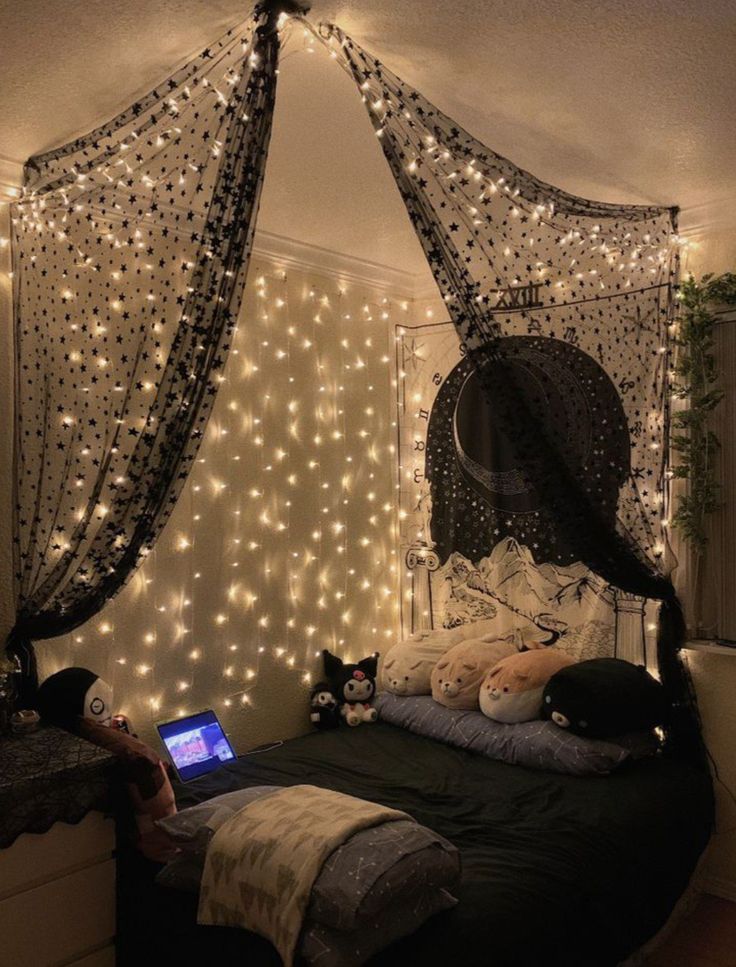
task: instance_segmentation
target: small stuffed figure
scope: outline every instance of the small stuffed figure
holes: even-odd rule
[[[470,639],[459,643],[449,650],[436,665],[431,674],[432,698],[443,706],[456,709],[475,710],[479,709],[479,694],[481,683],[488,672],[502,659],[515,653],[514,645],[506,640],[487,642],[480,639],[474,640]]]
[[[375,722],[377,718],[377,711],[372,705],[372,700],[375,694],[375,683],[377,668],[378,653],[355,664],[346,664],[340,659],[325,649],[323,655],[325,673],[332,692],[337,700],[341,715],[350,726]]]
[[[112,720],[112,687],[93,672],[79,667],[70,667],[61,670],[45,680],[39,688],[37,698],[37,707],[42,719],[71,731],[76,731],[75,725],[77,717],[81,716],[110,727]]]
[[[321,682],[312,687],[310,701],[310,721],[320,731],[339,727],[340,713],[337,700],[326,682]]]
[[[543,701],[543,717],[550,720],[560,727],[587,737],[603,739],[638,731],[648,731],[666,722],[668,709],[664,688],[642,667],[616,658],[601,658],[583,661],[562,669],[552,676],[544,690]]]
[[[435,665],[452,646],[457,643],[454,633],[445,629],[420,632],[394,645],[387,654],[382,664],[382,680],[384,688],[396,695],[431,695],[431,674]]]
[[[501,723],[518,723],[541,718],[544,688],[554,673],[575,662],[568,655],[553,648],[538,650],[531,650],[517,653],[501,660],[486,676],[481,686],[479,698],[481,711],[488,717]]]

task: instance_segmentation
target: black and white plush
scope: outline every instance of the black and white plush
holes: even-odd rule
[[[310,702],[310,721],[319,730],[333,729],[339,726],[340,720],[340,712],[337,699],[333,693],[329,684],[325,682],[319,682],[312,688]]]
[[[38,690],[37,707],[42,719],[73,731],[77,717],[81,716],[107,726],[112,725],[112,687],[92,671],[79,667],[68,667],[52,675],[43,682]]]
[[[341,715],[350,726],[375,722],[378,714],[372,703],[376,690],[375,683],[377,668],[378,653],[363,659],[359,662],[345,664],[342,660],[325,649],[323,655],[325,675],[338,702]]]
[[[601,658],[580,662],[561,669],[551,677],[543,692],[543,717],[552,721],[560,727],[582,736],[603,739],[634,732],[647,731],[666,723],[668,705],[663,687],[642,667],[616,658]]]

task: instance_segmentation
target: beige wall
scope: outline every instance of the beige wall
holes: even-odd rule
[[[276,263],[259,257],[251,265],[241,317],[213,414],[196,464],[169,523],[149,559],[104,613],[68,637],[36,645],[42,675],[73,663],[92,668],[113,685],[118,707],[130,716],[142,736],[157,744],[153,723],[206,707],[215,707],[240,751],[266,741],[287,738],[308,729],[308,684],[321,676],[321,648],[356,658],[384,649],[394,636],[398,618],[394,492],[395,454],[392,421],[392,324],[408,317],[408,304],[380,287]]]
[[[715,893],[736,901],[736,803],[733,798],[736,794],[736,703],[733,698],[736,693],[736,653],[727,655],[688,651],[687,656],[697,693],[703,724],[705,742],[717,766],[721,781],[715,783],[717,809],[716,832],[711,842],[703,869],[705,887]]]

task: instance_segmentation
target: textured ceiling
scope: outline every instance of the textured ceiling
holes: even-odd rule
[[[718,263],[736,255],[736,129],[733,113],[736,102],[736,5],[730,0],[513,0],[434,0],[376,0],[369,4],[315,0],[311,19],[332,19],[491,147],[545,179],[574,192],[599,199],[681,204],[683,227],[698,230]],[[0,5],[0,155],[17,160],[65,140],[109,116],[245,14],[246,5],[228,0],[97,0],[1,0]],[[422,257],[353,84],[319,47],[310,55],[298,29],[287,43],[261,222],[266,230],[414,272],[423,271]]]

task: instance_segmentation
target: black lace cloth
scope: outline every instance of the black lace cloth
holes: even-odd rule
[[[22,832],[43,833],[57,822],[77,823],[91,810],[105,808],[108,804],[110,784],[113,774],[114,757],[108,752],[93,745],[85,740],[49,725],[24,736],[0,736],[0,848],[8,848]]]

